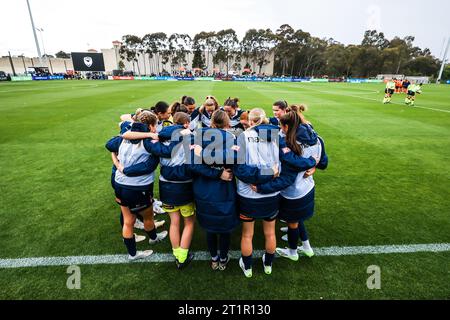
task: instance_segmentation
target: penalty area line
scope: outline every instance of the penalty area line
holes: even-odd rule
[[[89,256],[46,257],[8,259],[0,259],[0,269],[8,269],[38,267],[57,266],[86,265],[115,264],[128,264],[127,255],[93,255]],[[386,245],[376,246],[347,246],[341,247],[335,246],[329,247],[315,248],[315,256],[342,256],[363,255],[386,254],[399,254],[425,252],[431,252],[433,253],[450,251],[450,243],[435,243],[433,244]],[[174,258],[172,254],[168,253],[154,253],[146,259],[136,261],[131,263],[163,263],[174,262]],[[211,258],[208,251],[194,252],[196,261],[209,261]],[[240,258],[240,251],[230,251],[231,258],[236,259]],[[258,250],[253,253],[254,257],[262,257],[264,251]]]

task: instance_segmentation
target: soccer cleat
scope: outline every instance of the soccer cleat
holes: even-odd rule
[[[136,244],[137,243],[144,241],[146,238],[146,237],[141,235],[135,234],[134,235]]]
[[[284,235],[283,235],[281,239],[282,239],[282,240],[287,242],[288,240],[288,235],[286,234]]]
[[[165,212],[162,207],[162,202],[158,201],[154,201],[153,204],[153,211],[154,215],[161,214],[165,214]]]
[[[304,246],[298,246],[298,248],[297,249],[300,254],[307,257],[311,258],[315,255],[313,250],[311,249],[306,250],[302,247]]]
[[[167,231],[163,231],[159,233],[157,233],[157,235],[156,239],[152,240],[154,239],[149,239],[149,244],[154,244],[158,243],[162,241],[167,237],[168,233]]]
[[[185,261],[182,263],[180,263],[177,259],[176,261],[177,269],[181,270],[182,269],[186,267],[194,258],[194,254],[190,252],[189,252],[187,257]]]
[[[282,232],[287,233],[288,231],[288,227],[281,227],[280,230]]]
[[[212,270],[216,271],[217,270],[219,269],[219,261],[217,261],[211,260],[211,266]]]
[[[147,250],[143,251],[137,251],[135,256],[128,255],[128,260],[131,261],[135,261],[140,259],[144,259],[150,256],[153,252],[153,250]]]
[[[144,223],[138,219],[136,219],[134,226],[134,228],[140,230],[144,230]]]
[[[293,256],[290,252],[289,248],[282,249],[280,248],[276,248],[276,252],[282,257],[287,258],[293,261],[298,261],[299,257],[298,253],[296,252]]]
[[[252,268],[248,269],[245,269],[245,267],[242,257],[239,260],[239,265],[243,272],[245,276],[245,277],[250,278],[252,277]]]
[[[159,228],[165,224],[165,220],[159,220],[161,221],[156,220],[154,221],[155,227],[155,228]]]
[[[224,262],[223,263],[220,259],[218,268],[221,272],[222,271],[226,270],[228,264],[230,260],[229,254]]]
[[[262,259],[264,270],[265,274],[270,275],[272,272],[272,265],[269,266],[265,265],[265,254],[263,254]]]

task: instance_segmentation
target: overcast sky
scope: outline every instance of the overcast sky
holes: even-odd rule
[[[111,41],[120,39],[123,34],[135,34],[139,36],[149,33],[161,31],[167,33],[187,33],[192,36],[201,31],[218,31],[225,28],[233,28],[241,39],[249,28],[271,28],[274,32],[282,23],[287,23],[296,29],[301,29],[319,37],[330,37],[345,44],[360,44],[365,30],[376,29],[384,32],[388,38],[411,35],[416,37],[416,45],[430,48],[434,55],[440,56],[444,38],[450,36],[450,0],[410,0],[406,1],[382,0],[359,1],[355,0],[218,0],[103,0],[30,0],[36,27],[43,28],[42,34],[45,50],[48,54],[54,54],[58,51],[84,51],[90,48],[99,49],[112,47]],[[0,20],[0,55],[6,55],[10,50],[13,55],[23,54],[37,56],[30,20],[25,0],[2,0]],[[39,42],[41,38],[38,32]]]

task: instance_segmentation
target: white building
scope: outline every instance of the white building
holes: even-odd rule
[[[170,73],[182,70],[191,70],[194,53],[188,53],[186,57],[186,62],[182,65],[172,65],[170,59],[164,66],[160,54],[151,57],[147,54],[139,55],[137,62],[130,62],[120,58],[119,50],[121,43],[114,40],[112,49],[101,49],[100,51],[103,55],[105,67],[105,72],[109,75],[113,73],[113,70],[118,70],[120,61],[124,64],[124,71],[132,71],[137,75],[144,75],[157,74],[164,70]],[[42,59],[42,66],[38,57],[31,58],[25,57],[12,57],[11,62],[8,56],[0,57],[0,70],[13,75],[13,67],[16,74],[24,74],[28,67],[48,67],[51,73],[65,73],[70,70],[73,70],[73,64],[71,59],[49,58]],[[234,72],[240,75],[248,61],[253,71],[259,72],[259,67],[253,62],[243,58],[239,63],[233,59],[229,61],[229,72]],[[227,69],[226,65],[222,63],[213,66],[213,55],[210,51],[203,54],[206,60],[208,73],[219,72],[226,73]],[[274,55],[272,54],[268,59],[270,62],[262,67],[261,72],[267,75],[272,75],[274,67]],[[93,49],[89,49],[88,52],[98,52]]]

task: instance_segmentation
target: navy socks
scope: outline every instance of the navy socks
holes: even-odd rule
[[[274,258],[274,254],[270,254],[266,252],[265,251],[265,256],[264,265],[267,266],[271,266],[273,262]]]
[[[220,238],[219,239],[220,257],[221,261],[226,261],[228,254],[230,246],[231,238],[231,234],[229,233],[224,233],[219,235]]]
[[[308,235],[303,221],[301,221],[300,220],[299,225],[298,229],[299,227],[300,238],[302,242],[308,240]]]
[[[156,230],[156,226],[153,230],[147,231],[145,229],[145,231],[151,240],[156,240],[157,236]]]
[[[253,263],[252,259],[252,255],[248,256],[242,256],[242,259],[246,270],[251,269],[252,267],[252,263]]]
[[[300,232],[299,228],[295,228],[295,229],[288,228],[288,240],[289,248],[292,249],[297,249]]]
[[[227,258],[229,251],[231,239],[231,234],[229,233],[224,233],[218,234],[207,232],[207,241],[208,247],[211,257],[216,257],[218,254],[218,248],[220,251],[220,259],[224,262]]]
[[[127,249],[129,255],[131,256],[135,256],[136,254],[136,245],[135,239],[134,235],[131,239],[123,238],[124,243]]]
[[[217,253],[218,250],[217,245],[217,234],[213,233],[207,232],[207,243],[208,247],[211,257],[217,257],[218,254]]]

